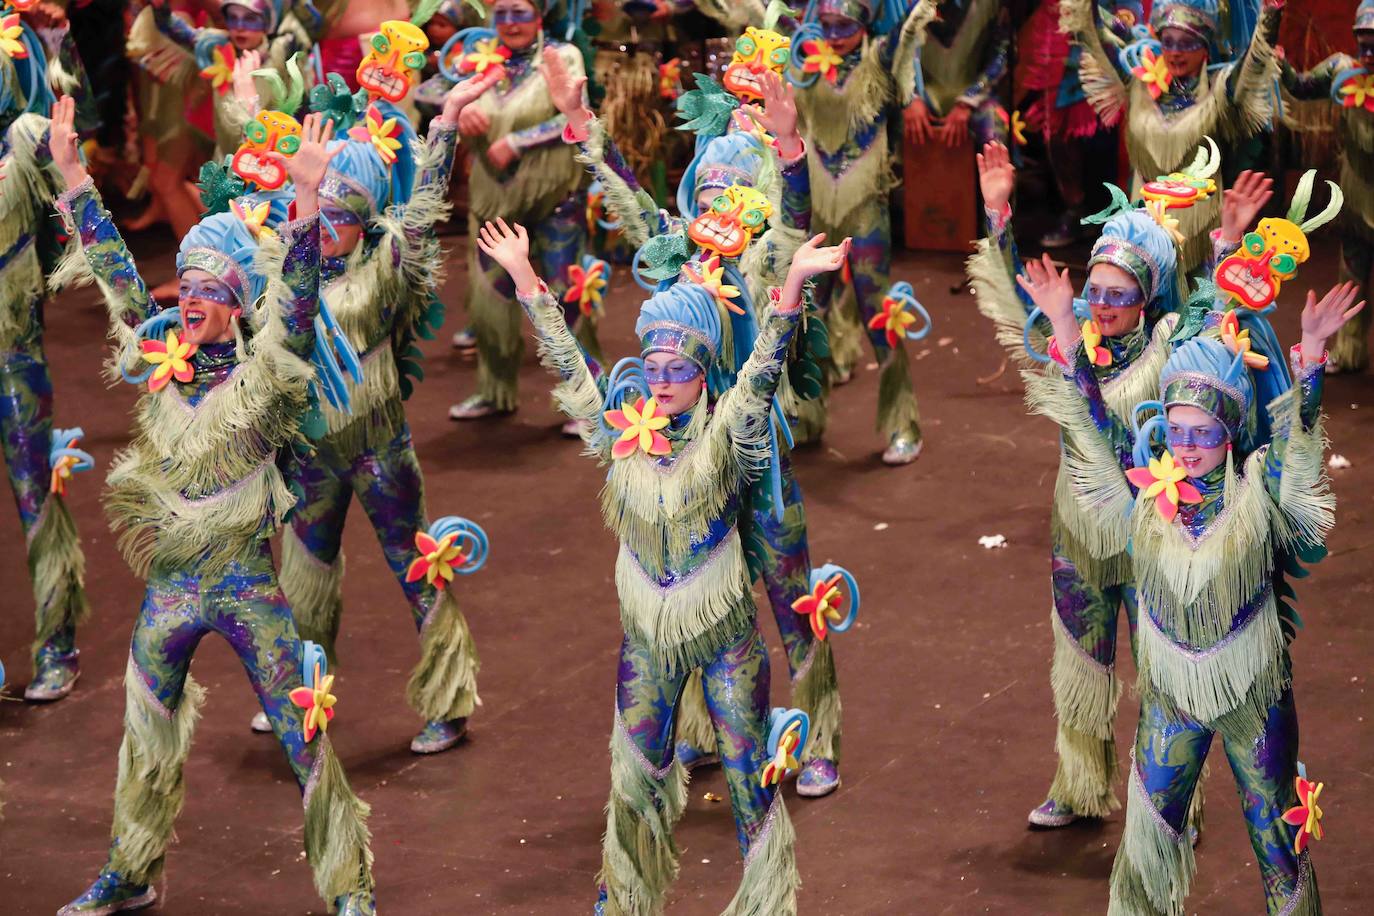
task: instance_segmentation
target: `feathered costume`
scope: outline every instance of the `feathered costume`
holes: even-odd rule
[[[0,432],[6,467],[23,530],[36,612],[32,656],[35,674],[25,694],[31,700],[53,700],[67,695],[79,673],[74,629],[90,612],[84,588],[84,560],[74,522],[65,506],[60,434],[53,426],[53,389],[43,344],[43,306],[50,281],[54,291],[62,284],[51,277],[64,248],[50,211],[61,180],[51,169],[46,115],[53,101],[48,60],[38,36],[21,20],[18,41],[25,51],[22,55],[0,50],[0,169],[4,176],[0,183]],[[60,87],[71,92],[78,77],[54,69]]]
[[[442,281],[443,256],[432,227],[448,213],[447,189],[456,147],[456,129],[432,121],[426,143],[420,147],[403,113],[380,102],[373,110],[402,127],[396,163],[385,163],[370,139],[343,141],[320,190],[322,209],[363,226],[364,238],[349,257],[324,259],[322,276],[324,300],[361,360],[362,382],[344,379],[349,409],[321,403],[325,432],[295,473],[305,495],[283,536],[281,582],[302,636],[325,647],[332,663],[342,607],[343,556],[340,548],[346,514],[355,496],[371,521],[391,571],[400,584],[421,639],[421,658],[407,689],[407,702],[435,729],[470,715],[478,702],[476,679],[478,661],[469,630],[449,581],[410,577],[409,572],[419,556],[415,534],[427,529],[423,481],[402,402],[409,384],[399,367],[414,365],[416,336],[430,336],[443,318],[435,294]],[[417,749],[433,745],[421,735]]]
[[[297,504],[283,469],[307,408],[320,281],[319,223],[316,217],[280,224],[275,234],[223,212],[205,218],[182,240],[177,268],[205,270],[230,289],[244,317],[233,342],[193,347],[176,340],[175,315],[158,314],[132,258],[90,181],[61,195],[57,204],[83,251],[68,266],[74,274],[92,274],[105,296],[115,348],[111,376],[150,380],[149,390],[138,400],[134,441],[116,456],[108,477],[107,512],[126,560],[148,588],[135,625],[126,675],[125,735],[120,752],[109,860],[91,889],[61,911],[66,916],[150,901],[186,790],[182,773],[205,692],[188,673],[196,646],[209,633],[220,634],[237,653],[302,790],[305,848],[320,896],[347,915],[374,912],[366,804],[354,795],[323,728],[308,727],[307,706],[330,706],[329,682],[304,664],[307,653],[278,584],[268,540]],[[145,354],[153,355],[161,375],[135,375]],[[314,699],[304,706],[297,695],[302,689]]]
[[[1084,91],[1105,124],[1112,126],[1124,121],[1125,141],[1138,185],[1178,171],[1209,135],[1232,148],[1268,129],[1273,115],[1273,84],[1279,73],[1272,46],[1280,15],[1277,9],[1266,7],[1256,28],[1253,13],[1258,0],[1237,0],[1231,6],[1231,32],[1222,32],[1217,0],[1154,3],[1150,23],[1155,30],[1174,27],[1192,34],[1211,48],[1215,65],[1206,65],[1195,79],[1173,79],[1167,72],[1158,40],[1146,37],[1127,44],[1097,20],[1095,0],[1060,0],[1061,27],[1082,49],[1078,70]],[[1186,273],[1204,263],[1209,250],[1208,232],[1218,223],[1223,193],[1219,192],[1178,215],[1185,240],[1180,261]]]

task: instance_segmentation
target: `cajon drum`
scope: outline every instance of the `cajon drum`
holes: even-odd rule
[[[967,253],[979,234],[977,217],[976,170],[971,140],[967,139],[952,149],[934,138],[918,146],[904,141],[902,194],[904,205],[905,244],[908,249]]]

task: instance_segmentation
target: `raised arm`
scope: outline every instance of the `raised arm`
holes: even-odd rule
[[[1328,98],[1332,90],[1335,77],[1342,70],[1356,66],[1355,62],[1347,55],[1338,53],[1330,56],[1309,71],[1303,72],[1298,71],[1285,59],[1280,62],[1281,82],[1284,88],[1295,98],[1301,100],[1318,100]]]
[[[1118,57],[1124,43],[1098,19],[1098,4],[1093,0],[1060,0],[1060,30],[1069,35],[1073,43],[1081,47],[1083,52],[1079,62],[1080,81],[1087,97],[1106,126],[1116,126],[1126,109],[1130,76]]]
[[[1280,78],[1281,72],[1274,50],[1283,7],[1286,0],[1264,0],[1260,20],[1253,34],[1250,45],[1231,68],[1227,76],[1227,85],[1232,99],[1238,103],[1247,127],[1252,130],[1267,129],[1272,113],[1271,97],[1275,80]]]
[[[174,15],[166,0],[152,0],[154,22],[160,32],[190,52],[196,51],[196,44],[202,30],[196,28],[188,23],[184,18]]]
[[[327,146],[333,134],[333,122],[315,112],[306,116],[302,124],[301,143],[297,152],[286,160],[286,169],[296,191],[294,219],[278,228],[285,251],[281,277],[286,289],[281,317],[286,329],[286,346],[300,359],[309,360],[315,349],[315,318],[319,311],[320,257],[320,239],[318,189],[332,159],[343,147],[329,153]]]

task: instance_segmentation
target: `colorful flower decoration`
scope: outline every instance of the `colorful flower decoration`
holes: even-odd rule
[[[602,218],[604,206],[604,192],[597,186],[588,188],[586,199],[586,212],[585,217],[587,227],[594,230]]]
[[[883,330],[889,347],[897,347],[903,338],[918,339],[929,332],[929,317],[916,299],[909,284],[901,282],[894,285],[882,301],[881,311],[873,316],[867,324],[869,330]],[[927,323],[923,331],[911,332],[911,326],[916,322],[918,314],[924,315]]]
[[[824,640],[827,635],[829,623],[841,623],[846,618],[843,610],[844,598],[840,588],[842,577],[837,574],[830,578],[817,581],[812,591],[793,602],[791,606],[795,612],[809,616],[813,632],[818,639]]]
[[[1269,358],[1254,351],[1249,329],[1241,329],[1236,311],[1232,308],[1223,315],[1219,326],[1222,342],[1235,354],[1243,354],[1243,361],[1246,366],[1258,370],[1267,370],[1269,366]]]
[[[1175,464],[1171,453],[1165,452],[1158,458],[1151,458],[1147,468],[1131,468],[1126,473],[1127,479],[1138,488],[1143,489],[1145,498],[1155,498],[1157,511],[1167,521],[1172,521],[1177,513],[1179,503],[1196,504],[1202,501],[1202,494],[1186,480],[1187,474],[1183,467]]]
[[[396,160],[398,151],[403,144],[399,138],[402,134],[402,128],[397,118],[393,117],[384,118],[379,110],[373,105],[367,109],[363,122],[349,129],[348,136],[353,140],[371,143],[384,163],[391,166]]]
[[[711,293],[719,304],[735,314],[744,315],[746,311],[733,300],[741,295],[739,287],[724,283],[724,268],[718,255],[713,254],[703,262],[691,262],[684,264],[682,270],[691,280]]]
[[[1090,320],[1084,322],[1081,327],[1082,343],[1087,357],[1093,365],[1102,366],[1112,365],[1112,356],[1109,348],[1102,345],[1103,337],[1095,322]]]
[[[51,469],[50,480],[50,493],[60,496],[66,496],[67,482],[75,472],[88,470],[94,467],[94,460],[90,454],[77,448],[83,433],[81,427],[69,429],[53,429],[52,434],[52,443],[49,456]]]
[[[1323,839],[1323,830],[1320,823],[1323,813],[1317,802],[1324,787],[1324,783],[1315,783],[1306,779],[1304,774],[1294,777],[1299,804],[1282,813],[1282,818],[1285,823],[1299,828],[1293,844],[1294,853],[1300,855],[1306,848],[1310,839]]]
[[[1374,74],[1358,74],[1347,79],[1338,89],[1343,106],[1349,108],[1363,108],[1374,113]]]
[[[1179,228],[1181,222],[1176,218],[1169,215],[1169,206],[1165,201],[1156,199],[1145,201],[1145,208],[1149,216],[1163,229],[1170,235],[1176,245],[1182,246],[1186,243],[1186,238]]]
[[[459,61],[458,67],[460,72],[482,74],[492,67],[503,67],[510,60],[512,53],[510,49],[502,44],[498,38],[490,38],[476,41],[470,50],[463,54]]]
[[[606,261],[586,255],[582,265],[572,265],[569,269],[570,285],[563,298],[566,303],[578,305],[580,313],[588,316],[602,311],[604,291],[608,284],[610,268]]]
[[[0,18],[0,52],[11,58],[28,58],[28,51],[22,41],[24,30],[20,17],[18,13],[13,13]]]
[[[455,542],[459,536],[459,532],[452,532],[437,539],[427,532],[421,531],[415,534],[415,544],[420,556],[411,563],[407,571],[406,582],[413,582],[423,578],[433,587],[440,578],[446,583],[453,582],[455,568],[461,567],[468,562],[468,558],[461,548]]]
[[[1172,76],[1162,56],[1157,54],[1151,49],[1147,48],[1141,53],[1139,65],[1133,67],[1131,71],[1134,76],[1147,86],[1152,99],[1156,100],[1168,90],[1172,80]]]
[[[317,732],[323,733],[327,732],[328,724],[334,717],[337,697],[330,693],[334,680],[334,674],[322,674],[318,662],[313,668],[313,675],[310,683],[292,690],[289,695],[291,702],[305,710],[302,729],[306,742],[312,741]]]
[[[222,95],[228,93],[232,88],[233,71],[236,61],[236,54],[233,44],[226,42],[213,49],[211,53],[211,63],[200,71],[200,76],[210,82],[215,92]]]
[[[1026,145],[1028,141],[1025,132],[1028,124],[1019,111],[1014,110],[1010,113],[1000,105],[996,110],[998,118],[1006,127],[1011,138],[1016,145]]]
[[[674,58],[659,65],[659,91],[660,97],[669,100],[676,100],[682,92],[681,84],[682,68],[682,61],[678,58]]]
[[[642,398],[634,405],[625,404],[619,409],[604,412],[604,418],[609,425],[622,431],[618,441],[613,445],[612,454],[615,459],[626,458],[640,450],[650,455],[660,456],[670,454],[671,446],[667,439],[660,431],[669,425],[669,416],[658,413],[658,406],[653,398],[646,400]]]
[[[243,224],[255,239],[260,239],[265,232],[268,237],[275,236],[274,231],[265,225],[270,215],[271,203],[265,200],[255,204],[249,203],[242,199],[235,199],[230,202],[230,210]]]
[[[833,50],[829,43],[822,39],[812,39],[803,42],[801,48],[803,55],[803,73],[818,73],[820,77],[833,84],[837,82],[840,67],[844,59]]]
[[[766,748],[769,759],[760,772],[760,786],[767,787],[777,785],[785,778],[788,772],[800,769],[800,759],[808,739],[810,726],[809,719],[805,713],[797,709],[785,710],[775,707],[770,717],[770,731]]]
[[[196,344],[181,342],[175,330],[169,329],[164,341],[152,340],[141,341],[142,358],[156,367],[147,382],[149,392],[157,392],[164,388],[172,378],[185,384],[194,379],[194,368],[189,361],[197,350]]]

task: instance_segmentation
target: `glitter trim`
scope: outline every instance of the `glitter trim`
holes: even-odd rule
[[[746,870],[754,858],[757,850],[763,847],[770,832],[776,820],[778,807],[782,804],[782,792],[775,791],[766,817],[763,824],[756,837],[751,841],[749,850],[744,859],[744,866]]]
[[[1131,756],[1131,789],[1137,796],[1138,802],[1146,806],[1150,815],[1157,825],[1175,844],[1182,843],[1182,835],[1166,821],[1155,806],[1143,782],[1135,756],[1135,751],[1132,747]]]
[[[150,687],[142,670],[134,657],[131,649],[129,655],[129,663],[134,669],[137,675],[137,682],[143,695],[155,708],[159,714],[164,720],[171,721],[174,715],[173,711],[167,708]]]
[[[1203,649],[1191,649],[1177,642],[1175,638],[1166,633],[1147,608],[1143,617],[1154,633],[1162,639],[1170,650],[1189,659],[1194,664],[1204,661],[1221,652],[1261,617],[1265,606],[1270,600],[1272,592],[1272,583],[1268,583],[1247,605],[1255,608],[1248,618],[1212,645]]]
[[[791,682],[794,686],[808,673],[822,644],[822,640],[818,639],[814,639],[806,657],[802,664],[798,668],[791,678]]]
[[[195,247],[187,250],[177,271],[178,278],[189,269],[204,270],[229,286],[239,304],[247,313],[253,304],[247,300],[251,286],[249,275],[234,259],[219,250],[207,247]]]
[[[1056,631],[1064,637],[1068,644],[1072,646],[1076,653],[1094,667],[1106,674],[1110,675],[1114,673],[1114,662],[1110,664],[1105,664],[1099,661],[1083,648],[1076,637],[1070,632],[1062,620],[1056,607],[1052,614],[1052,625]]]
[[[1293,892],[1277,915],[1278,916],[1292,916],[1303,897],[1309,880],[1310,870],[1310,853],[1305,849],[1300,856],[1299,871],[1297,881]]]
[[[233,484],[209,496],[196,498],[187,497],[180,493],[175,493],[174,498],[183,506],[210,505],[229,497],[243,489],[256,479],[266,473],[269,467],[274,466],[274,461],[270,458],[261,463],[257,468]]]
[[[715,564],[731,545],[740,545],[737,528],[732,526],[722,537],[720,542],[711,550],[701,564],[686,576],[669,585],[663,585],[657,579],[646,572],[636,556],[623,541],[621,545],[622,551],[628,554],[643,580],[660,592],[666,594],[686,586]]]
[[[311,771],[303,789],[302,798],[303,809],[308,809],[312,795],[318,784],[322,771],[326,754],[329,748],[329,740],[325,731],[318,732],[319,741],[317,745],[315,758],[312,764]]]
[[[676,760],[675,747],[666,765],[661,768],[656,767],[647,759],[630,734],[628,728],[624,722],[622,712],[617,705],[615,717],[615,732],[617,736],[626,742],[634,758],[645,772],[657,781],[664,782],[671,771]]]

